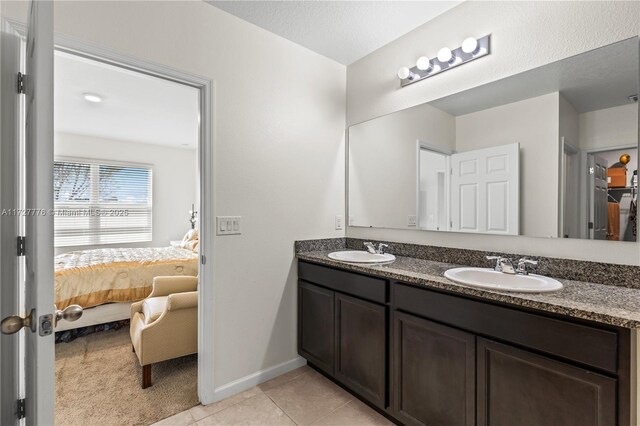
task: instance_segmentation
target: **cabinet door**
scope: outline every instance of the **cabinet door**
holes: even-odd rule
[[[315,365],[328,373],[333,374],[334,346],[334,292],[302,281],[299,283],[298,302],[298,346],[299,354]]]
[[[393,319],[394,332],[393,359],[394,368],[393,379],[393,405],[395,416],[407,425],[451,425],[470,426],[475,424],[475,336],[470,334],[417,317],[399,312],[394,312]]]
[[[386,407],[386,379],[387,375],[386,358],[387,345],[386,333],[386,307],[337,293],[335,297],[336,311],[336,351],[335,374],[336,379],[382,409]]]
[[[478,425],[505,426],[519,425],[608,426],[616,424],[616,380],[584,369],[573,366],[506,345],[484,339],[478,338],[478,381],[477,383]]]

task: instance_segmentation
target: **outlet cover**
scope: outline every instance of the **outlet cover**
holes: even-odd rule
[[[336,215],[335,218],[335,229],[338,230],[343,230],[343,216],[341,215]]]
[[[416,227],[417,225],[417,216],[415,215],[409,215],[408,218],[408,226],[411,227]]]

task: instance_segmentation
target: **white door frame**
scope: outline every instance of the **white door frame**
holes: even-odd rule
[[[206,404],[214,402],[215,389],[214,374],[214,260],[215,218],[214,214],[215,196],[213,180],[214,176],[214,156],[215,150],[213,125],[215,81],[205,77],[185,72],[160,64],[122,54],[113,50],[65,36],[55,34],[54,41],[56,50],[98,61],[193,87],[199,90],[200,106],[199,155],[200,211],[199,215],[200,245],[198,308],[198,396],[201,403]],[[6,20],[24,36],[26,35],[26,24],[11,20]]]
[[[450,172],[451,168],[450,161],[450,157],[456,152],[450,149],[426,142],[418,138],[416,141],[416,229],[424,230],[420,228],[420,173],[421,169],[420,154],[420,150],[428,150],[445,156],[445,207],[446,225],[444,230],[434,232],[450,231],[450,217]]]
[[[565,170],[565,154],[568,153],[579,156],[580,152],[579,148],[568,141],[566,137],[562,136],[561,135],[559,147],[559,181],[560,185],[559,198],[558,238],[564,238],[565,226],[565,204],[567,195],[566,192],[567,188],[566,187],[565,174],[568,170]],[[578,184],[578,190],[580,193],[580,178]],[[581,161],[579,157],[577,161]]]

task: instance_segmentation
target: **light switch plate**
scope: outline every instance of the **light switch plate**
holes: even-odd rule
[[[241,216],[216,216],[216,235],[240,235],[242,227],[241,226]]]
[[[342,230],[343,228],[343,216],[341,215],[336,215],[335,218],[335,229],[338,230]]]
[[[415,215],[409,215],[408,218],[408,226],[411,227],[415,227],[417,224],[417,216]]]

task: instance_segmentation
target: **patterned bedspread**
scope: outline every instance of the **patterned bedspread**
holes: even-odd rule
[[[86,308],[110,302],[125,302],[139,300],[150,294],[153,278],[157,276],[171,276],[175,275],[198,276],[198,254],[186,249],[174,247],[161,247],[159,248],[114,248],[76,251],[62,254],[55,257],[55,303],[60,310],[74,303]]]

